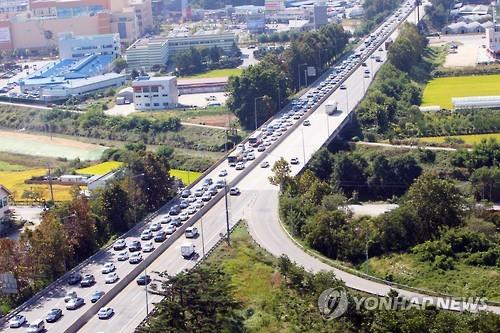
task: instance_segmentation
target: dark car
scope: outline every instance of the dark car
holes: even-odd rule
[[[53,323],[57,321],[58,319],[62,317],[62,310],[58,308],[54,308],[53,310],[52,308],[46,317],[46,322],[49,323]]]
[[[181,211],[180,207],[178,205],[174,205],[176,206],[171,207],[169,211],[169,215],[178,215]]]
[[[162,242],[166,240],[167,235],[165,231],[161,230],[162,231],[159,231],[155,234],[154,239],[155,242]]]
[[[82,277],[80,273],[72,273],[68,278],[68,284],[71,285],[75,285],[79,283],[82,279]]]
[[[97,290],[93,292],[90,298],[91,302],[94,303],[98,301],[104,294],[104,292],[102,291]]]
[[[145,285],[150,283],[151,281],[151,277],[148,275],[140,275],[136,280],[137,284],[140,285]]]
[[[131,252],[140,251],[142,249],[141,244],[139,241],[132,241],[130,245],[128,246],[128,250]]]
[[[93,275],[89,274],[88,274],[84,276],[81,281],[80,284],[81,287],[89,287],[95,284],[95,278]]]

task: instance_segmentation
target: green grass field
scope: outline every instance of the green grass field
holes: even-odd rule
[[[463,140],[465,144],[476,144],[480,142],[481,140],[485,139],[494,138],[498,141],[500,142],[500,133],[492,133],[490,134],[485,134],[465,135],[451,136],[445,137],[447,136],[433,137],[425,137],[419,138],[419,141],[425,142],[436,143],[444,143],[447,137],[448,138],[452,138],[459,139]]]
[[[213,70],[203,73],[197,74],[192,76],[184,77],[187,78],[216,78],[234,76],[238,76],[242,73],[242,69],[236,68],[232,68],[234,69],[219,69]]]
[[[486,268],[467,265],[458,260],[454,265],[454,269],[446,271],[436,269],[428,263],[419,262],[414,255],[406,254],[375,258],[370,258],[369,263],[370,269],[374,275],[383,278],[390,274],[392,275],[394,281],[414,287],[430,290],[462,297],[477,296],[483,296],[492,301],[500,301],[500,270],[493,268]]]
[[[13,164],[5,161],[0,161],[0,171],[22,171],[27,169],[27,167],[22,165],[17,164]]]
[[[76,170],[76,172],[80,174],[91,175],[104,175],[112,171],[121,167],[123,163],[121,162],[113,161],[110,161],[106,162],[95,165],[85,168]]]
[[[481,96],[487,96],[500,95],[500,75],[482,75],[480,76],[464,76],[439,78],[431,80],[427,85],[424,90],[422,102],[422,106],[434,106],[438,105],[443,108],[450,109],[452,108],[451,98],[454,97]]]
[[[201,174],[200,172],[187,171],[185,170],[171,169],[170,172],[171,176],[173,176],[177,178],[180,178],[182,181],[186,186],[194,182]]]

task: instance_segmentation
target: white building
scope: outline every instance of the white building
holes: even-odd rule
[[[120,39],[119,34],[86,35],[80,36],[74,36],[73,33],[64,33],[59,35],[59,54],[60,58],[81,58],[93,54],[112,55],[117,59],[121,53]]]
[[[12,193],[5,187],[2,185],[0,185],[0,223],[6,219],[7,212],[10,210],[9,205],[9,197]],[[1,225],[0,227],[0,231],[2,229]]]
[[[149,39],[139,39],[130,46],[126,51],[126,57],[129,68],[141,68],[150,69],[154,66],[162,66],[167,63],[169,52],[166,38],[151,38]]]
[[[487,49],[490,54],[496,58],[500,58],[500,25],[496,25],[487,29],[486,28]]]
[[[208,48],[216,46],[223,49],[226,52],[231,50],[235,42],[235,34],[231,32],[218,33],[214,31],[202,31],[196,34],[190,35],[186,33],[179,33],[169,36],[167,41],[168,43],[168,54],[171,56],[180,51],[190,49],[191,47],[200,48]]]
[[[178,100],[177,78],[174,76],[154,77],[142,76],[134,80],[132,84],[134,94],[133,98],[136,110],[154,110],[171,108],[177,106]]]

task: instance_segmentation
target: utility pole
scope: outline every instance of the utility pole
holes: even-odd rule
[[[148,292],[147,288],[148,284],[147,273],[147,268],[144,269],[145,288],[145,292],[146,308],[146,318],[148,315],[149,311],[148,296]]]
[[[230,235],[229,218],[228,204],[227,191],[228,186],[226,182],[225,189],[225,208],[226,218],[227,236],[227,241],[229,246],[231,245],[230,242]]]
[[[51,169],[49,164],[47,164],[48,170],[48,176],[49,188],[51,196],[51,200],[54,205],[54,196],[53,192],[52,183]]]
[[[204,239],[203,222],[203,216],[200,217],[201,231],[202,244],[202,248],[203,258],[205,255],[205,246]]]

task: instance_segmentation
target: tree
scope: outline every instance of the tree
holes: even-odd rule
[[[416,217],[416,232],[415,236],[419,241],[423,241],[434,238],[438,235],[438,231],[442,228],[458,226],[462,224],[462,219],[466,210],[466,202],[460,191],[450,180],[440,179],[435,175],[431,173],[426,173],[418,178],[409,189],[407,194],[404,199],[403,206],[413,211]]]
[[[338,188],[342,189],[347,196],[351,196],[353,191],[358,188],[365,185],[367,182],[367,178],[364,171],[367,166],[366,160],[360,156],[341,152],[334,157],[334,160],[332,176],[332,183]]]
[[[128,212],[129,202],[127,193],[119,182],[113,181],[106,186],[98,195],[95,201],[99,203],[99,208],[98,212],[109,228],[112,233],[121,233],[127,231],[130,226],[130,216]]]
[[[475,170],[472,174],[470,178],[471,183],[473,190],[474,195],[482,200],[496,201],[500,199],[500,167],[496,167],[492,168],[483,167]]]
[[[234,289],[231,284],[230,276],[221,269],[210,265],[199,267],[188,274],[183,272],[171,277],[163,282],[160,292],[165,298],[156,305],[156,312],[146,325],[139,328],[138,332],[144,333],[151,332],[158,333],[167,332],[171,333],[182,332],[244,332],[243,319],[238,312],[241,305],[234,297]]]
[[[128,65],[125,59],[123,58],[118,58],[114,60],[112,64],[113,68],[113,71],[116,73],[121,73]]]
[[[343,244],[344,244],[343,232],[341,231],[345,228],[346,222],[346,218],[345,214],[339,211],[322,211],[311,217],[307,224],[306,228],[307,232],[305,237],[307,242],[312,248],[317,250],[331,258],[338,258]]]
[[[314,154],[312,158],[309,162],[309,169],[313,171],[316,176],[322,180],[326,180],[330,178],[332,171],[332,158],[330,152],[326,148],[322,148]]]
[[[286,185],[291,181],[291,175],[290,177],[291,169],[289,163],[282,157],[277,161],[276,161],[272,168],[272,172],[274,173],[274,176],[270,176],[269,179],[270,183],[276,186],[280,186],[280,189],[283,190]]]

